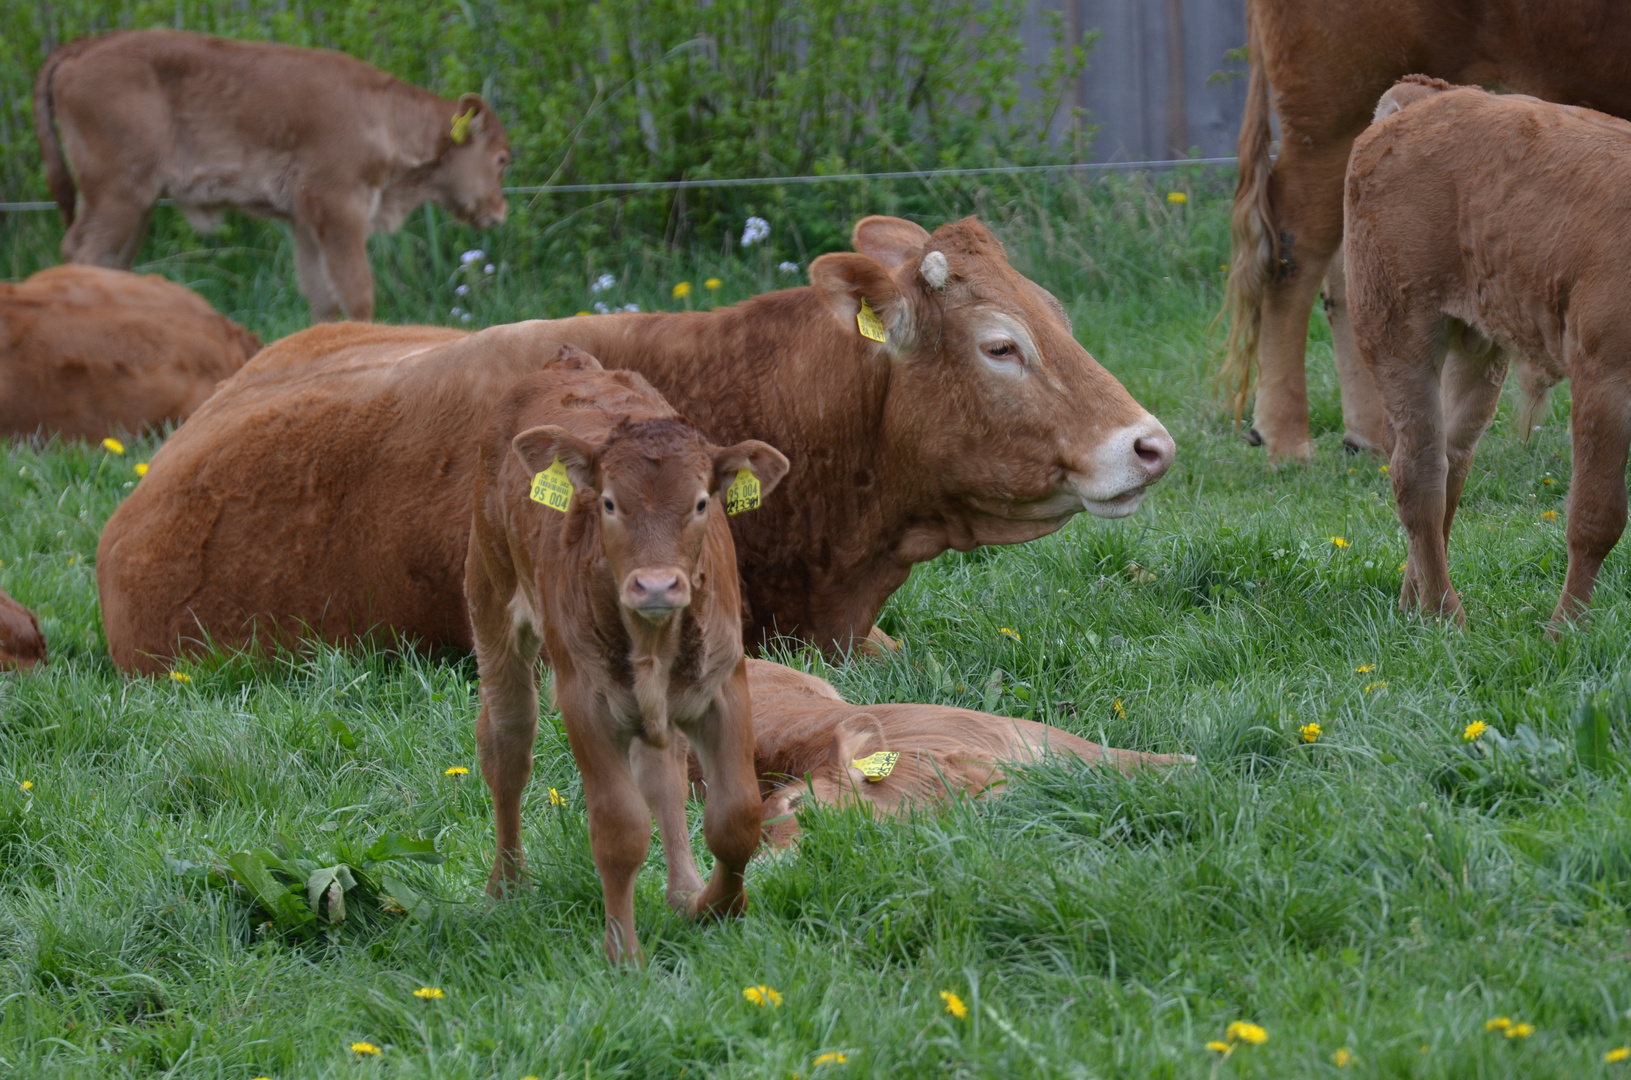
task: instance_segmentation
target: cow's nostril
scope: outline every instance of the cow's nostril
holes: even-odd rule
[[[1170,466],[1175,454],[1175,444],[1169,435],[1163,431],[1159,433],[1141,436],[1134,441],[1133,449],[1141,464],[1148,472],[1157,477],[1164,473]]]

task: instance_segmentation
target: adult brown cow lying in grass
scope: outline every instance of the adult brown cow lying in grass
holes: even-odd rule
[[[1159,755],[1107,748],[1046,724],[941,705],[911,704],[852,705],[824,680],[775,663],[749,659],[746,673],[754,710],[755,768],[766,796],[763,808],[766,835],[774,845],[786,847],[799,833],[793,812],[806,799],[829,805],[857,804],[882,814],[897,814],[962,793],[978,797],[1001,787],[1005,780],[1004,763],[1035,763],[1045,754],[1068,754],[1090,764],[1107,760],[1121,771],[1194,762],[1188,755]],[[694,784],[702,779],[695,761],[690,772]]]
[[[47,661],[46,643],[34,613],[0,590],[0,670],[29,668]]]
[[[508,209],[500,184],[511,153],[501,122],[479,95],[465,94],[456,103],[412,86],[342,53],[165,30],[139,30],[82,38],[54,50],[40,70],[34,92],[35,126],[53,195],[69,228],[61,246],[65,261],[128,269],[138,251],[152,206],[168,193],[197,230],[211,231],[227,206],[292,224],[298,280],[315,319],[372,319],[375,293],[365,245],[368,234],[395,231],[410,212],[429,200],[482,229],[504,221]],[[83,200],[76,212],[74,178]]]
[[[1353,141],[1370,123],[1375,103],[1394,81],[1412,72],[1502,88],[1631,118],[1631,6],[1617,0],[1554,0],[1545,4],[1501,0],[1247,0],[1251,74],[1239,145],[1240,177],[1233,210],[1233,248],[1226,309],[1230,319],[1228,354],[1221,380],[1239,408],[1245,404],[1255,368],[1261,368],[1251,435],[1275,461],[1308,457],[1312,452],[1304,359],[1311,308],[1329,269],[1327,294],[1348,445],[1354,449],[1384,446],[1382,401],[1364,366],[1357,361],[1346,322],[1339,246],[1343,240],[1342,183]],[[1271,98],[1280,123],[1279,155],[1272,160]]]
[[[811,266],[812,283],[709,312],[609,315],[516,324],[468,334],[446,329],[346,325],[315,328],[273,344],[219,391],[154,457],[150,473],[109,519],[98,548],[98,580],[109,649],[119,666],[154,672],[205,636],[232,647],[314,633],[338,642],[371,632],[406,635],[427,646],[471,647],[462,576],[478,435],[505,389],[570,343],[592,352],[606,367],[636,369],[718,445],[758,438],[787,453],[793,467],[773,504],[732,518],[750,644],[779,631],[840,651],[867,637],[886,598],[905,581],[913,565],[950,549],[1021,542],[1049,534],[1082,510],[1109,518],[1130,514],[1173,461],[1172,438],[1074,339],[1056,299],[1009,267],[999,243],[972,218],[928,232],[900,219],[867,218],[855,229],[856,252],[824,255]],[[859,333],[862,301],[877,315],[879,342]]]
[[[39,434],[96,439],[115,431],[135,432],[184,419],[261,348],[259,338],[214,311],[198,294],[160,278],[81,265],[47,269],[16,285],[0,284],[0,435]]]
[[[743,509],[769,494],[788,470],[785,456],[754,439],[723,448],[712,445],[634,372],[608,372],[582,351],[564,346],[554,364],[517,382],[499,404],[481,443],[466,573],[482,700],[477,736],[481,767],[493,797],[498,849],[488,891],[498,896],[522,877],[519,804],[531,769],[538,714],[536,671],[541,646],[553,669],[555,695],[584,785],[592,851],[606,897],[606,953],[612,962],[641,959],[633,912],[634,878],[645,860],[655,813],[667,865],[669,902],[697,916],[737,914],[746,907],[742,874],[759,840],[761,806],[753,772],[753,718],[743,652],[737,570],[723,495],[752,486]],[[697,749],[710,793],[703,831],[717,862],[706,890],[692,858],[686,808],[686,740]]]
[[[1626,465],[1631,436],[1631,321],[1631,252],[1620,224],[1631,217],[1631,124],[1596,112],[1416,77],[1388,90],[1377,110],[1380,118],[1355,144],[1346,191],[1346,264],[1350,309],[1358,351],[1381,390],[1393,439],[1390,472],[1399,514],[1410,540],[1400,606],[1465,618],[1448,574],[1447,539],[1477,441],[1493,417],[1510,358],[1520,357],[1540,380],[1571,379],[1573,462],[1567,521],[1569,564],[1553,627],[1579,614],[1589,602],[1600,566],[1623,532],[1627,516]]]

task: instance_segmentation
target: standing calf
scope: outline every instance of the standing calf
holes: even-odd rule
[[[737,914],[746,907],[742,873],[759,840],[761,805],[754,773],[752,712],[743,649],[738,573],[723,497],[753,505],[786,475],[788,460],[764,442],[749,440],[724,449],[711,444],[634,372],[604,372],[592,356],[566,345],[552,365],[518,381],[498,406],[480,448],[465,580],[482,687],[477,735],[481,768],[494,800],[497,852],[488,892],[498,895],[521,878],[520,802],[531,771],[538,707],[535,670],[541,644],[554,671],[556,700],[584,783],[592,849],[607,903],[606,953],[612,962],[641,959],[633,921],[633,883],[649,847],[651,815],[656,816],[667,865],[669,903],[698,916]],[[711,793],[704,816],[704,837],[717,862],[705,890],[691,853],[686,817],[686,740],[696,747]]]
[[[1412,76],[1389,89],[1377,108],[1378,121],[1356,142],[1347,175],[1345,228],[1348,299],[1358,352],[1381,388],[1393,445],[1390,470],[1399,516],[1410,537],[1401,605],[1465,619],[1447,570],[1447,539],[1477,441],[1494,414],[1510,358],[1526,365],[1526,391],[1568,378],[1572,385],[1573,479],[1567,504],[1568,572],[1552,625],[1574,618],[1588,604],[1600,566],[1623,532],[1627,517],[1626,466],[1631,437],[1631,251],[1622,228],[1631,215],[1631,125],[1599,113]]]

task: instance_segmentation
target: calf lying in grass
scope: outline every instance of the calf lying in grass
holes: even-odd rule
[[[758,440],[719,449],[675,413],[638,373],[603,371],[592,357],[567,345],[552,365],[515,383],[498,406],[480,447],[466,581],[480,677],[479,758],[494,804],[498,851],[488,891],[500,895],[523,875],[519,801],[531,771],[538,710],[535,670],[541,644],[554,671],[557,702],[584,785],[593,857],[602,880],[607,909],[606,952],[611,962],[642,959],[633,921],[633,884],[648,850],[652,814],[656,816],[667,865],[669,903],[699,916],[735,914],[746,908],[742,873],[760,838],[761,804],[753,773],[752,713],[743,651],[738,572],[723,499],[728,491],[733,510],[754,505],[786,475],[787,458]],[[686,818],[686,740],[672,736],[677,727],[695,747],[712,794],[703,828],[716,868],[705,890],[692,857]]]
[[[1383,95],[1375,122],[1355,143],[1346,180],[1345,247],[1349,310],[1358,349],[1381,389],[1393,441],[1390,472],[1400,518],[1410,537],[1400,606],[1465,619],[1448,571],[1447,540],[1476,445],[1494,414],[1510,358],[1525,364],[1526,395],[1533,401],[1545,384],[1572,380],[1573,477],[1567,505],[1568,572],[1552,626],[1579,615],[1588,603],[1601,565],[1622,534],[1627,518],[1626,464],[1631,438],[1631,313],[1631,251],[1621,225],[1631,214],[1631,124],[1596,112],[1412,76]]]
[[[1187,755],[1159,755],[1107,748],[1046,724],[941,705],[907,704],[852,705],[824,680],[778,664],[748,660],[748,682],[754,706],[755,767],[766,797],[763,807],[766,835],[776,846],[788,846],[800,831],[792,812],[806,799],[831,805],[855,803],[884,814],[895,814],[960,793],[979,796],[1005,784],[1005,763],[1035,763],[1046,753],[1071,755],[1087,763],[1109,762],[1125,773],[1141,767],[1193,763]],[[702,779],[693,761],[692,781]]]
[[[46,643],[33,613],[0,590],[0,670],[29,668],[46,660]]]

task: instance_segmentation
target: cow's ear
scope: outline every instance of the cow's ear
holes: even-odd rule
[[[895,267],[903,264],[930,242],[931,235],[918,224],[899,218],[874,215],[864,218],[855,225],[852,236],[852,246],[855,251],[872,257],[887,267]]]
[[[849,776],[850,785],[858,790],[863,789],[869,782],[854,762],[871,754],[888,749],[882,725],[875,715],[868,712],[859,712],[848,717],[840,723],[834,734],[832,747],[833,763],[841,774]]]
[[[512,450],[526,468],[528,477],[548,471],[558,459],[576,489],[598,493],[597,468],[599,451],[563,428],[556,426],[539,426],[524,431],[514,437],[511,444]]]
[[[604,370],[597,358],[574,344],[568,343],[562,345],[556,355],[544,364],[544,369],[551,370],[584,371],[600,371]]]
[[[478,135],[484,130],[490,109],[480,95],[473,93],[465,93],[459,98],[455,113],[453,130],[455,143],[463,143],[471,136]],[[460,138],[460,134],[464,134],[465,138]]]
[[[771,445],[757,440],[748,440],[727,448],[719,448],[714,451],[714,479],[711,494],[720,492],[733,483],[742,469],[751,472],[760,485],[759,499],[768,496],[790,469],[788,459]]]
[[[817,295],[844,326],[847,332],[885,345],[898,354],[910,349],[913,325],[911,306],[884,265],[867,254],[832,253],[818,257],[810,267],[811,283]]]

